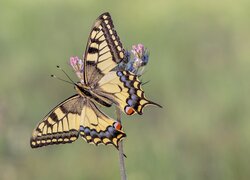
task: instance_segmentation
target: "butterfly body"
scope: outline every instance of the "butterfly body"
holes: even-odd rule
[[[112,104],[113,103],[108,100],[103,98],[102,98],[96,94],[91,90],[94,88],[89,87],[84,85],[79,82],[80,83],[75,84],[74,88],[77,92],[82,98],[86,98],[92,100],[93,100],[99,104],[104,106],[107,107],[111,107]]]
[[[81,137],[89,143],[97,145],[101,143],[106,145],[111,144],[118,148],[118,142],[122,140],[126,135],[123,131],[120,123],[108,116],[100,110],[98,104],[102,106],[109,107],[113,105],[117,106],[121,111],[128,115],[137,113],[141,115],[143,108],[147,105],[155,105],[161,107],[160,105],[146,99],[142,90],[140,81],[136,75],[128,71],[118,71],[116,68],[119,62],[123,61],[125,51],[114,28],[113,22],[109,13],[103,13],[96,20],[90,34],[83,60],[75,57],[69,61],[81,82],[73,84],[77,93],[60,103],[47,114],[37,126],[34,130],[30,142],[31,147],[35,148],[55,144],[61,144],[70,143]]]

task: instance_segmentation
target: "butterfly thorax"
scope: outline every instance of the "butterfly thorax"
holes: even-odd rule
[[[78,94],[83,97],[92,97],[91,88],[88,86],[81,84],[83,83],[78,82],[74,87]]]
[[[103,97],[96,94],[91,87],[81,84],[83,83],[78,82],[74,87],[77,92],[81,97],[86,98],[92,100],[93,100],[99,104],[104,105],[102,106],[110,107],[112,104],[112,102],[111,102],[107,99]]]

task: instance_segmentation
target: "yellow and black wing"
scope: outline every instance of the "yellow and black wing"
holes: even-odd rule
[[[120,123],[110,118],[98,109],[94,103],[89,100],[78,95],[74,95],[61,103],[56,107],[39,123],[34,131],[30,140],[30,144],[32,148],[42,147],[43,146],[55,144],[61,144],[70,143],[74,141],[81,135],[88,143],[92,143],[97,145],[101,143],[106,144],[112,144],[118,149],[118,142],[127,135],[121,130],[122,128]]]
[[[97,98],[95,101],[103,105],[100,101],[104,102],[110,105],[114,103],[116,105],[127,114],[131,115],[135,113],[142,114],[142,111],[145,106],[151,104],[161,107],[161,106],[153,102],[146,99],[143,91],[141,88],[141,83],[136,75],[127,71],[115,71],[114,69],[125,57],[125,52],[119,37],[114,29],[114,26],[111,17],[109,13],[104,13],[99,16],[95,22],[90,34],[89,40],[85,51],[84,62],[85,66],[84,71],[84,81],[86,85],[91,87]]]
[[[160,105],[149,100],[145,98],[144,92],[142,89],[140,81],[136,75],[128,71],[111,71],[102,78],[97,84],[94,91],[97,95],[103,99],[107,99],[107,100],[112,102],[117,106],[125,113],[128,115],[132,115],[136,112],[141,115],[143,112],[143,108],[147,105],[155,105],[159,107],[161,107]]]
[[[123,139],[127,135],[122,131],[122,127],[120,123],[114,120],[106,115],[90,100],[88,100],[86,106],[84,106],[82,112],[82,116],[83,120],[80,125],[80,135],[89,143],[91,143],[97,145],[101,143],[105,144],[105,145],[109,144],[113,144],[117,149],[118,147],[118,142]]]
[[[83,104],[83,99],[78,95],[74,95],[61,103],[57,106],[49,113],[45,117],[37,126],[34,130],[31,137],[30,142],[31,147],[34,148],[40,147],[48,145],[57,144],[71,143],[77,139],[79,135],[80,119],[81,112]]]
[[[95,22],[92,28],[86,48],[84,56],[84,81],[86,85],[96,84],[103,76],[116,67],[119,62],[121,62],[124,57],[124,50],[121,41],[114,28],[113,22],[109,13],[107,12],[99,16]]]

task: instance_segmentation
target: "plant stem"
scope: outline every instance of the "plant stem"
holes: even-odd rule
[[[119,151],[119,158],[120,170],[121,180],[127,180],[126,174],[125,163],[124,159],[123,146],[123,141],[121,141],[118,143]],[[121,112],[119,108],[117,107],[116,106],[117,121],[121,123]]]

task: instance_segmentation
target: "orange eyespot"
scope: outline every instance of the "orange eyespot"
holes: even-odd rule
[[[116,130],[121,130],[122,128],[122,127],[121,123],[117,122],[114,124],[114,126]]]
[[[135,110],[131,107],[127,106],[125,109],[125,111],[127,115],[131,115],[135,113]]]

